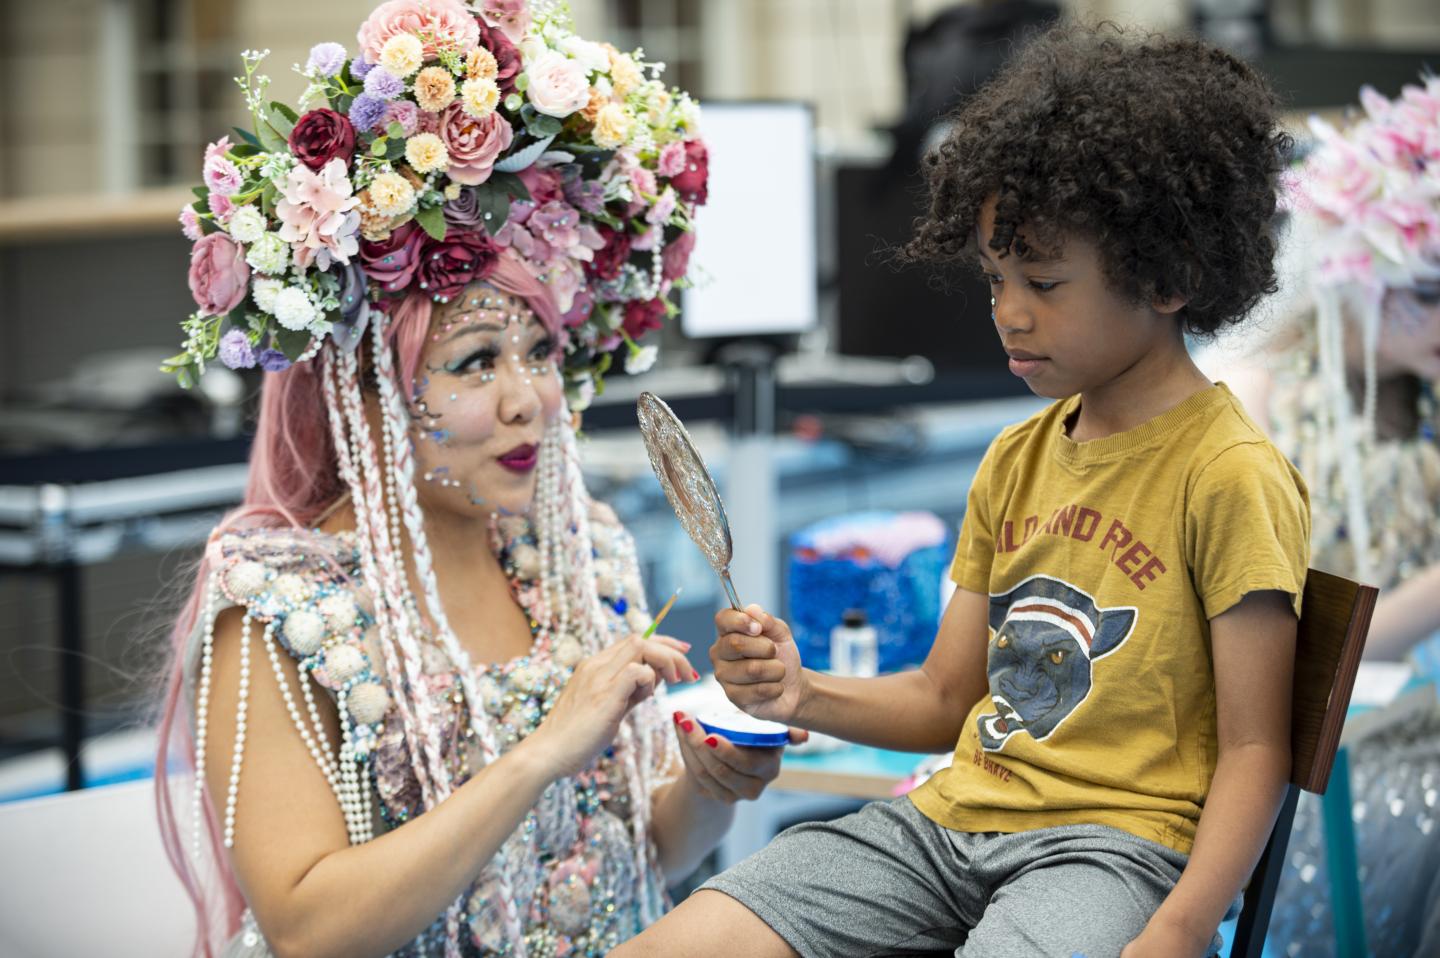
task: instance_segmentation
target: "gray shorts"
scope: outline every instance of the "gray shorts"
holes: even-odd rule
[[[856,813],[832,822],[805,823],[787,830],[763,849],[702,886],[725,893],[755,913],[804,958],[873,958],[952,951],[961,958],[1113,958],[1137,936],[1180,877],[1188,857],[1162,845],[1099,825],[1064,826],[1011,834],[953,832],[929,820],[906,798],[868,804]]]

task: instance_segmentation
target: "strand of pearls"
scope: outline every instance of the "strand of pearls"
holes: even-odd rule
[[[240,669],[235,737],[224,819],[224,847],[233,849],[239,787],[246,735],[250,673],[250,643],[252,619],[247,611],[243,619],[240,643]]]
[[[368,791],[359,774],[348,705],[348,690],[342,689],[337,697],[342,739],[339,759],[340,779],[339,794],[341,805],[351,836],[351,844],[360,844],[373,838],[373,821]]]
[[[214,634],[219,571],[213,572],[207,584],[203,608],[201,614],[204,622],[199,683],[195,708],[194,775],[192,802],[192,849],[194,859],[198,862],[201,856],[201,840],[204,827],[204,794],[207,763],[208,706],[212,677]]]

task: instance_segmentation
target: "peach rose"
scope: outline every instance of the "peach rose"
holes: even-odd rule
[[[455,101],[440,116],[439,135],[449,153],[451,164],[447,173],[451,180],[466,185],[478,185],[489,179],[496,161],[512,142],[513,132],[509,122],[497,111],[477,119],[466,113],[463,104]]]
[[[392,37],[403,34],[414,35],[422,41],[424,59],[433,60],[441,49],[452,49],[464,55],[479,43],[479,30],[475,19],[460,0],[388,0],[375,9],[358,30],[357,43],[366,61],[373,64],[380,63],[384,46]]]

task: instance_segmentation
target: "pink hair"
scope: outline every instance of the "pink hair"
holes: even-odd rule
[[[223,518],[212,535],[241,528],[309,528],[347,490],[339,472],[327,419],[321,363],[329,361],[328,349],[312,360],[264,377],[244,499],[238,507]],[[209,551],[200,561],[190,595],[180,610],[171,634],[172,662],[167,672],[155,769],[157,816],[166,853],[195,908],[198,932],[193,954],[211,956],[237,931],[244,905],[220,837],[217,818],[207,792],[202,809],[215,875],[202,876],[182,837],[169,786],[169,758],[173,754],[193,762],[193,738],[189,722],[180,719],[184,694],[186,651],[200,619],[212,570]],[[406,383],[413,383],[430,325],[432,304],[427,297],[411,291],[394,309],[388,340]],[[562,330],[561,316],[546,287],[508,250],[502,253],[486,282],[498,290],[523,298],[552,335]]]

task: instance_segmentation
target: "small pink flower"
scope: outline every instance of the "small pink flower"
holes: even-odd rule
[[[250,273],[243,248],[223,233],[211,233],[200,238],[192,248],[188,279],[188,284],[201,315],[223,315],[236,308],[244,299],[247,292]]]
[[[518,44],[524,37],[531,23],[531,17],[527,0],[485,0],[481,5],[480,15],[488,26],[499,28],[512,43]]]
[[[424,58],[432,61],[440,50],[453,50],[462,55],[475,48],[479,38],[479,28],[474,17],[459,0],[388,0],[375,9],[359,29],[356,39],[365,61],[373,64],[380,63],[380,55],[386,41],[399,34],[411,34],[421,40]]]
[[[337,157],[331,160],[317,173],[300,164],[290,170],[281,198],[276,205],[276,215],[281,220],[280,237],[295,246],[295,263],[303,268],[316,261],[321,269],[327,269],[332,258],[346,264],[358,250],[359,198],[354,196],[345,163]]]
[[[238,192],[243,184],[243,176],[233,162],[219,154],[207,158],[203,168],[204,182],[213,194],[219,194],[228,197]]]
[[[397,99],[389,104],[386,110],[384,122],[387,127],[390,122],[399,123],[402,128],[402,135],[407,138],[414,136],[419,130],[419,109],[413,101],[402,99]]]
[[[662,251],[662,279],[670,281],[678,280],[686,275],[689,260],[695,244],[695,232],[687,231],[682,233]]]
[[[656,171],[659,175],[667,178],[676,176],[684,170],[685,156],[685,150],[683,142],[673,141],[660,148]]]
[[[585,69],[580,63],[555,50],[548,50],[526,66],[526,73],[530,79],[526,94],[537,111],[563,120],[589,104],[590,88]]]
[[[226,195],[212,192],[208,197],[207,202],[209,209],[219,223],[223,224],[227,223],[234,212],[235,206],[232,200]]]
[[[655,203],[646,214],[646,223],[663,226],[674,212],[678,201],[674,188],[667,187],[661,194]]]
[[[201,239],[203,234],[199,224],[198,215],[192,206],[187,204],[180,211],[178,219],[182,227],[182,234],[193,242]]]
[[[214,158],[222,158],[227,153],[231,146],[227,135],[207,145],[204,156],[204,159],[207,163]]]

